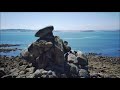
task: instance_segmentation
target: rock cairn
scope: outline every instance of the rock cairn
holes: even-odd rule
[[[25,71],[28,73],[26,78],[89,78],[90,76],[88,70],[88,61],[86,57],[85,57],[81,51],[77,51],[71,50],[71,47],[69,46],[67,41],[63,41],[59,36],[54,36],[53,33],[54,28],[53,26],[49,26],[39,30],[35,35],[35,37],[39,37],[39,39],[34,42],[29,46],[27,50],[24,50],[21,54],[21,58],[28,62],[32,64],[31,67],[27,68],[24,69],[26,70],[19,71],[21,72],[17,74],[19,75],[15,77],[22,78],[22,76],[18,76],[20,75],[22,75],[24,76]],[[14,74],[16,73],[14,72],[13,72]]]

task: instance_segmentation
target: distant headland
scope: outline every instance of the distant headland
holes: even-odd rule
[[[54,30],[54,32],[90,32],[103,31],[105,32],[114,31],[112,32],[116,31],[120,31],[120,30]],[[7,32],[5,31],[18,32],[36,32],[38,30],[30,29],[0,29],[0,31],[4,31]]]

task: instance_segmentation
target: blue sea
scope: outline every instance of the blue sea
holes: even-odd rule
[[[73,50],[79,50],[83,52],[83,53],[87,53],[91,52],[96,53],[100,53],[104,56],[115,56],[119,57],[120,55],[120,31],[98,31],[88,32],[72,31],[59,31],[57,32],[53,32],[54,35],[60,36],[61,39],[68,41],[69,44]],[[37,31],[20,32],[12,31],[0,31],[0,44],[21,44],[21,46],[17,46],[15,47],[25,50],[23,49],[27,49],[28,45],[29,45],[33,42],[37,40],[38,38],[34,36]],[[0,55],[5,55],[12,56],[19,55],[21,51],[18,51],[20,50],[14,52],[12,51],[8,53],[5,53],[1,52]]]

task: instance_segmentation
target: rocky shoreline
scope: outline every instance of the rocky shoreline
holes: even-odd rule
[[[110,57],[106,56],[100,56],[88,54],[88,55],[85,56],[88,58],[88,65],[90,74],[92,78],[120,78],[120,57],[112,57],[108,56]]]
[[[8,53],[8,52],[20,50],[21,51],[23,49],[13,48],[0,48],[0,52]]]
[[[20,44],[0,44],[0,47],[9,47],[16,46],[20,46]]]
[[[8,57],[4,55],[5,56],[0,56],[0,78],[59,78],[61,77],[57,77],[53,71],[51,70],[47,71],[43,69],[34,69],[36,68],[32,66],[32,63],[29,63],[20,57],[19,56],[13,57],[15,56]],[[88,78],[120,78],[120,57],[107,57],[94,55],[88,54],[86,55],[88,59],[88,70],[90,74],[90,77]],[[48,77],[44,75],[48,73],[51,74],[51,77],[50,76]],[[64,77],[64,74],[63,77],[60,78],[66,78],[68,77]],[[43,77],[40,77],[41,76]]]
[[[13,47],[16,46],[20,46],[20,44],[0,44],[0,52],[7,53],[13,51],[21,50],[20,51],[23,49],[15,48]],[[9,47],[9,48],[8,49],[8,47]]]
[[[54,27],[53,26],[49,26],[39,30],[35,35],[35,37],[40,37],[35,42],[31,43],[31,45],[26,49],[21,52],[19,56],[14,57],[14,56],[9,57],[5,56],[0,56],[0,78],[120,78],[120,57],[116,58],[112,57],[107,57],[99,56],[100,54],[93,53],[85,54],[84,53],[80,51],[76,51],[72,50],[67,41],[63,41],[59,36],[54,36],[52,30],[53,32]],[[3,45],[5,47],[10,45]]]

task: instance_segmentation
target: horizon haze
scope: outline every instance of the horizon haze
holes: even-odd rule
[[[54,30],[57,31],[68,31],[76,30],[80,31],[89,30],[119,30],[120,28],[120,12],[0,12],[0,20],[1,24],[0,25],[0,30],[3,29],[23,29],[38,30],[47,26],[52,25],[54,26]]]

